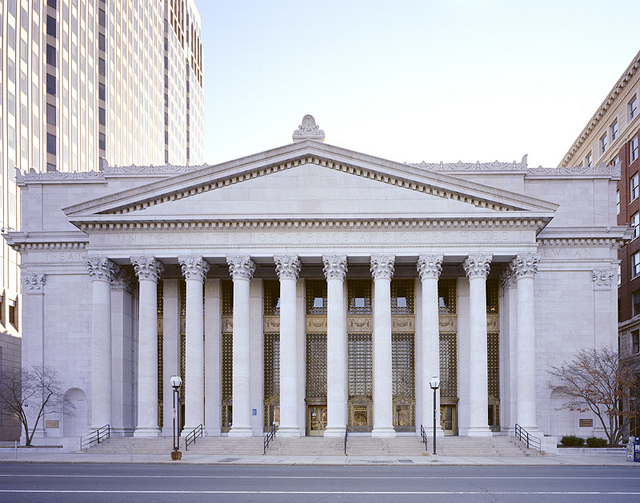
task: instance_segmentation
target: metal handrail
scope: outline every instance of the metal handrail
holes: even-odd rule
[[[420,433],[422,440],[423,443],[425,447],[425,450],[428,450],[428,438],[427,433],[422,424],[420,427]]]
[[[348,426],[345,427],[344,444],[344,451],[345,457],[347,454],[347,449],[348,431]]]
[[[265,435],[263,443],[263,455],[266,455],[266,451],[269,446],[269,443],[272,441],[276,434],[276,427],[274,423],[270,428],[266,435]]]
[[[201,424],[196,427],[189,433],[185,436],[185,451],[188,451],[188,444],[195,444],[198,437],[203,437],[204,433],[203,425]]]
[[[99,428],[80,438],[80,450],[82,451],[84,448],[89,447],[94,444],[99,444],[101,440],[103,440],[110,437],[110,426],[111,425],[107,424]]]
[[[515,436],[521,441],[525,442],[527,448],[533,448],[537,449],[541,452],[541,442],[540,438],[532,435],[523,428],[518,424],[516,422],[515,429]]]

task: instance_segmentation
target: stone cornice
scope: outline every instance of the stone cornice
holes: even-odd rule
[[[511,214],[511,218],[497,219],[472,217],[468,219],[464,217],[444,219],[391,219],[369,220],[350,219],[328,220],[242,220],[225,221],[205,220],[169,221],[120,221],[116,222],[108,221],[83,222],[76,225],[84,232],[101,231],[144,230],[183,230],[188,229],[199,230],[276,229],[388,229],[392,230],[428,228],[439,229],[517,228],[526,229],[542,229],[550,219],[533,217],[529,218],[525,217],[517,218]]]
[[[630,64],[609,93],[605,99],[589,121],[563,158],[560,164],[563,167],[569,165],[574,155],[586,141],[589,136],[609,109],[616,101],[637,71],[640,66],[640,52],[638,52]]]
[[[538,242],[540,246],[600,246],[604,245],[607,246],[621,246],[625,243],[620,238],[610,238],[539,238]]]
[[[467,172],[471,171],[476,172],[499,171],[523,171],[527,170],[527,155],[525,155],[519,163],[515,161],[510,163],[497,161],[491,162],[479,162],[472,163],[459,161],[455,163],[446,163],[442,162],[436,163],[428,163],[424,161],[417,163],[406,163],[410,166],[430,171],[443,172]]]
[[[602,165],[589,167],[581,166],[567,167],[547,168],[541,167],[527,169],[527,177],[569,177],[573,178],[581,176],[589,177],[602,176],[612,178],[620,178],[621,174],[621,171],[619,167]]]
[[[169,175],[188,173],[200,170],[209,166],[208,164],[198,165],[178,165],[167,164],[163,165],[157,165],[139,166],[135,165],[119,166],[106,166],[101,170],[105,177],[122,177],[124,176],[131,177]]]
[[[106,183],[103,173],[99,171],[67,172],[54,171],[48,172],[37,172],[32,169],[28,172],[24,172],[16,168],[16,184],[19,186],[24,186],[29,183],[67,184],[76,182],[83,183],[93,182]]]

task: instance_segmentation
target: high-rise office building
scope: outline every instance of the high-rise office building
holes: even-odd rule
[[[113,165],[146,164],[198,164],[202,162],[203,144],[203,53],[200,38],[200,18],[193,0],[0,0],[0,169],[1,201],[0,224],[6,231],[20,228],[20,192],[16,185],[16,169],[65,172],[98,170],[103,162]],[[0,248],[1,267],[0,272],[0,360],[4,369],[20,366],[20,279],[17,254],[3,242]],[[0,424],[0,439],[16,434]]]

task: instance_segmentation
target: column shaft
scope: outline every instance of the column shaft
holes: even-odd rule
[[[469,278],[470,298],[470,355],[469,368],[470,372],[469,393],[470,397],[469,402],[470,419],[468,432],[468,436],[487,436],[491,434],[488,424],[488,379],[487,356],[487,329],[486,306],[486,279],[489,271],[490,257],[484,256],[471,256],[465,260],[464,267]]]
[[[347,335],[345,311],[344,281],[347,270],[347,257],[330,256],[323,257],[324,265],[324,271],[327,281],[327,426],[324,436],[344,436],[348,418],[347,406],[348,402],[347,363]]]
[[[372,436],[387,437],[396,436],[393,424],[392,369],[391,317],[390,286],[393,270],[394,258],[387,256],[371,257],[371,269],[374,279],[373,348],[373,423]]]
[[[250,283],[255,267],[252,260],[248,257],[227,258],[233,280],[233,372],[232,425],[229,436],[252,436],[251,421],[250,393],[251,385],[250,320]]]

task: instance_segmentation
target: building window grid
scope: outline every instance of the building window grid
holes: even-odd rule
[[[618,121],[616,120],[611,124],[610,129],[611,140],[612,142],[617,138],[618,134]]]

